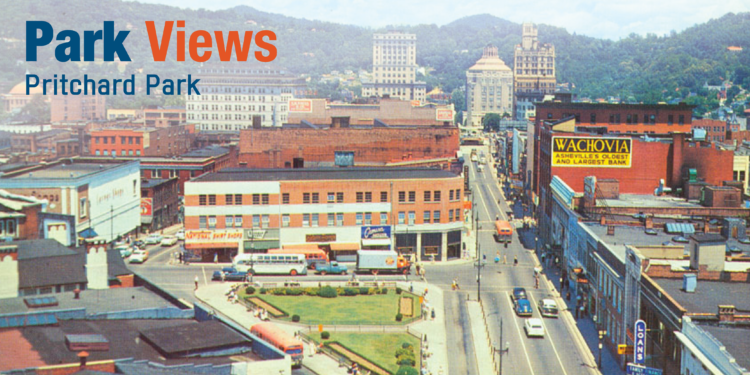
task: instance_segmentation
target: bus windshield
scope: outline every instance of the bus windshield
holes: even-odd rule
[[[298,347],[294,346],[296,347],[292,347],[286,350],[285,353],[292,355],[297,354],[302,354],[302,347]]]

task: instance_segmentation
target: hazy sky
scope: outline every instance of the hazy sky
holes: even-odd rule
[[[659,35],[667,34],[672,30],[681,31],[688,27],[719,17],[729,12],[750,12],[750,0],[566,0],[539,0],[535,1],[521,0],[409,0],[270,0],[139,0],[143,2],[163,4],[196,9],[201,8],[212,10],[226,9],[238,5],[247,5],[262,11],[281,14],[298,18],[314,19],[332,22],[377,27],[388,25],[445,24],[465,16],[487,13],[518,23],[525,21],[549,24],[565,28],[570,32],[601,38],[618,39],[633,33],[643,34],[652,33]]]

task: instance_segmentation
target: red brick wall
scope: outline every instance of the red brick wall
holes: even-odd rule
[[[693,270],[683,271],[673,271],[670,265],[657,265],[652,264],[644,269],[648,269],[647,275],[652,278],[682,279],[684,274],[697,274],[698,280],[720,281],[737,282],[750,282],[750,272],[733,272],[711,271],[707,271],[705,265],[700,267],[699,273]]]
[[[658,109],[654,106],[626,105],[615,106],[611,105],[573,103],[569,105],[561,103],[543,103],[537,106],[537,121],[555,121],[572,115],[578,117],[580,121],[575,126],[590,127],[607,127],[609,132],[628,133],[647,133],[665,134],[673,132],[690,132],[692,127],[692,110],[688,107],[681,109],[674,105],[672,109],[666,106]],[[638,122],[634,124],[627,124],[627,115],[638,115]],[[656,115],[655,124],[644,124],[644,118],[651,115]],[[610,115],[619,115],[620,119],[619,124],[610,124]],[[679,115],[685,116],[683,125],[679,125]],[[591,123],[591,114],[595,114],[596,123]],[[669,115],[672,115],[673,123],[669,124]]]
[[[709,119],[695,119],[692,125],[694,129],[699,128],[706,130],[706,141],[716,141],[720,142],[724,141],[727,133],[726,130],[726,122],[724,121]]]
[[[674,166],[675,170],[680,172],[680,176],[684,176],[687,170],[691,168],[697,169],[697,177],[712,185],[721,186],[723,181],[729,181],[733,180],[733,152],[719,150],[713,147],[703,147],[698,144],[692,144],[686,143],[683,148],[682,153],[682,163],[677,162]],[[682,181],[671,181],[670,186],[682,186]]]
[[[371,162],[382,163],[405,159],[422,159],[454,156],[459,146],[459,133],[457,128],[393,129],[358,129],[343,128],[339,129],[253,129],[241,130],[239,163],[246,163],[249,168],[283,168],[286,161],[292,163],[293,158],[301,157],[308,161],[317,161],[334,162],[334,151],[353,151],[355,163]]]
[[[442,121],[436,121],[436,108],[424,107],[413,107],[409,101],[403,101],[395,99],[381,99],[380,104],[360,105],[328,105],[325,99],[312,99],[312,111],[308,113],[302,112],[290,112],[288,123],[293,124],[299,124],[303,120],[320,125],[331,125],[333,116],[350,116],[350,125],[373,125],[376,118],[390,125],[417,125],[424,126],[443,125]]]

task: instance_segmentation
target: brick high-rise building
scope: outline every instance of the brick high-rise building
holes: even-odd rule
[[[540,44],[537,37],[538,33],[537,27],[531,23],[523,23],[522,44],[516,45],[514,56],[514,76],[515,82],[516,116],[520,119],[528,118],[530,114],[534,113],[534,102],[543,100],[544,95],[553,94],[556,90],[555,61],[555,47],[550,44]]]
[[[83,120],[89,120],[106,119],[106,100],[104,96],[92,95],[68,95],[64,96],[58,95],[51,95],[51,122],[63,122]]]
[[[416,81],[416,72],[418,67],[416,61],[416,35],[397,32],[391,32],[384,34],[373,34],[373,81],[362,85],[362,97],[369,97],[374,96],[381,97],[385,95],[404,100],[418,100],[424,103],[426,92],[426,83]]]
[[[483,117],[489,113],[496,113],[500,115],[507,113],[512,116],[513,110],[513,71],[499,58],[497,47],[489,45],[484,48],[482,57],[466,73],[466,91],[467,125],[474,126],[481,126]]]

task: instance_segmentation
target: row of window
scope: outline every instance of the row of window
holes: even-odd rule
[[[98,156],[102,155],[106,156],[113,155],[111,156],[115,156],[117,155],[116,150],[111,150],[111,155],[109,150],[95,150],[95,155]],[[121,156],[134,156],[134,151],[132,150],[121,150]],[[141,156],[141,150],[136,150],[135,152],[135,156]]]
[[[425,203],[436,202],[441,202],[442,198],[442,191],[438,190],[433,191],[427,190],[423,192],[423,200]],[[416,191],[398,191],[398,203],[416,203]],[[316,192],[304,192],[302,195],[302,204],[317,204],[321,203],[320,193]],[[207,205],[212,206],[217,205],[217,196],[214,194],[201,194],[199,197],[199,206],[205,206]],[[224,205],[243,205],[243,200],[241,194],[225,194]],[[327,192],[326,197],[326,203],[344,203],[344,192]],[[252,205],[266,205],[270,204],[270,198],[269,194],[252,194]],[[356,203],[373,203],[373,192],[355,192]],[[448,190],[449,194],[449,201],[458,201],[461,197],[461,189]],[[379,194],[379,202],[383,203],[388,202],[388,191],[381,191]],[[282,204],[290,204],[290,193],[282,193]]]
[[[642,121],[638,114],[625,114],[625,124],[634,125],[638,124],[651,125],[656,125],[656,114],[643,114]],[[609,114],[609,124],[622,124],[622,116],[619,114]],[[562,119],[574,115],[576,123],[581,123],[581,117],[580,113],[573,114],[571,113],[562,113]],[[589,120],[589,124],[597,124],[597,118],[596,113],[590,113]],[[667,125],[674,125],[674,115],[667,115]],[[685,115],[678,115],[678,125],[685,125]],[[553,119],[553,113],[549,112],[547,115],[547,119]]]
[[[313,213],[302,213],[302,227],[335,226],[345,226],[344,213],[329,213],[325,214]],[[388,212],[382,212],[373,214],[372,212],[358,212],[354,214],[355,220],[354,225],[389,225]],[[214,214],[209,216],[199,216],[199,229],[215,229],[217,225],[218,220],[221,220],[221,215],[218,219]],[[398,224],[405,225],[412,225],[417,224],[416,219],[416,211],[402,211],[398,213]],[[225,215],[223,218],[225,228],[239,228],[243,227],[243,215]],[[423,211],[423,216],[422,223],[426,224],[435,223],[442,223],[442,218],[441,211],[436,210],[434,211]],[[251,215],[253,228],[270,228],[270,215]],[[448,222],[461,221],[461,209],[455,209],[453,210],[448,210]],[[291,214],[283,214],[281,217],[281,227],[290,227]],[[326,223],[321,223],[320,219],[324,214],[327,219]],[[374,218],[379,218],[378,222],[373,221]]]

